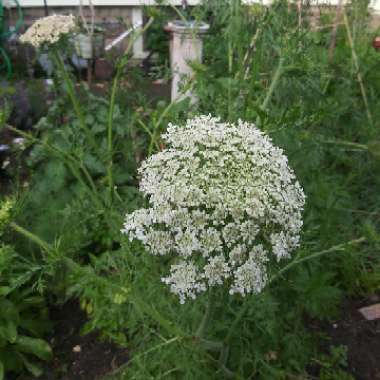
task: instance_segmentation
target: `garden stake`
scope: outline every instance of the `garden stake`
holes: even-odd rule
[[[369,108],[369,106],[365,88],[362,77],[360,69],[359,60],[356,53],[349,23],[346,12],[347,11],[343,10],[344,23],[346,28],[347,36],[349,44],[351,49],[353,62],[355,67],[356,73],[360,88],[363,100],[366,109],[367,117],[369,122],[373,127],[373,120],[371,112]]]
[[[335,20],[333,26],[332,32],[331,33],[330,44],[328,54],[328,60],[331,65],[332,62],[336,44],[338,26],[341,19],[342,13],[343,4],[343,0],[339,0],[339,1],[338,5],[336,9]]]

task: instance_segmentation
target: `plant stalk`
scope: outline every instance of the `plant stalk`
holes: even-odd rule
[[[57,67],[60,71],[62,73],[63,79],[66,85],[68,95],[72,104],[80,125],[83,130],[84,131],[89,142],[92,146],[94,150],[98,153],[99,157],[101,157],[98,146],[91,132],[87,126],[85,120],[80,103],[75,93],[75,88],[73,82],[70,77],[66,70],[63,59],[60,54],[57,50],[53,50],[52,55],[53,59],[55,62]]]
[[[275,90],[284,71],[284,58],[280,56],[279,62],[273,77],[272,81],[268,90],[265,98],[261,106],[262,110],[266,110],[273,94]]]
[[[348,39],[352,54],[352,58],[355,68],[356,73],[360,88],[363,101],[366,111],[367,117],[370,125],[373,125],[373,120],[369,105],[365,87],[360,69],[359,60],[355,48],[347,15],[345,10],[343,8],[343,17]]]
[[[107,176],[108,180],[109,200],[109,204],[111,205],[113,201],[114,188],[113,173],[113,123],[114,113],[116,102],[116,97],[119,86],[119,82],[124,69],[128,62],[128,55],[133,46],[133,42],[149,28],[153,22],[155,18],[150,18],[144,27],[140,32],[135,35],[124,54],[125,59],[122,59],[117,66],[117,69],[115,77],[113,81],[110,100],[110,106],[108,115],[107,136],[107,151],[108,155]]]

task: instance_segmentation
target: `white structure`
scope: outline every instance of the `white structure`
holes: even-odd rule
[[[178,29],[172,31],[173,35],[172,43],[173,51],[171,62],[174,74],[172,92],[172,100],[177,99],[179,84],[183,75],[191,75],[190,69],[186,62],[194,60],[200,61],[202,57],[202,42],[201,38],[190,40],[182,30]],[[107,9],[116,8],[113,16],[120,17],[122,13],[126,12],[133,26],[138,25],[143,25],[144,20],[143,15],[143,6],[150,6],[167,5],[182,6],[182,0],[166,0],[158,2],[155,0],[92,0],[92,4],[97,8],[97,13],[104,14],[107,19]],[[21,7],[24,8],[26,13],[38,13],[40,18],[43,14],[43,9],[45,4],[45,0],[18,0]],[[59,8],[74,8],[79,6],[80,0],[46,0],[47,6],[53,8],[53,12],[59,12]],[[139,61],[147,57],[148,52],[144,51],[144,41],[142,35],[134,42],[133,49],[133,58]],[[342,1],[343,4],[349,4],[351,0],[310,0],[311,6],[327,5],[336,6]],[[370,0],[369,7],[376,19],[375,26],[377,28],[379,24],[380,6],[380,0]],[[241,0],[247,5],[258,3],[268,6],[275,0]],[[15,4],[15,0],[3,0],[3,5],[13,7]],[[187,4],[190,6],[198,5],[202,0],[187,0]],[[82,0],[84,6],[89,5],[89,0]],[[296,2],[299,0],[291,0],[290,1]]]
[[[132,25],[143,23],[143,6],[171,5],[178,6],[182,5],[182,0],[166,0],[161,2],[164,4],[160,4],[155,0],[92,0],[93,6],[102,8],[111,7],[126,7],[131,8],[131,17]],[[74,7],[79,6],[79,0],[46,0],[48,7]],[[143,48],[143,37],[140,37],[135,43],[133,49],[134,57],[137,59],[141,59],[145,58],[147,54]],[[44,8],[44,0],[18,0],[19,4],[24,8]],[[311,5],[338,5],[341,0],[311,0]],[[369,8],[373,10],[375,14],[380,14],[380,0],[370,0]],[[250,4],[259,3],[265,5],[270,5],[274,0],[242,0],[243,3]],[[193,6],[199,4],[202,0],[187,0],[188,6]],[[14,6],[14,0],[3,0],[4,5]],[[83,0],[83,5],[88,5],[89,1],[87,0]],[[349,3],[349,0],[343,0],[343,3]]]
[[[131,10],[131,19],[132,25],[143,24],[143,6],[152,6],[163,5],[158,3],[154,0],[92,0],[92,4],[96,7],[100,7],[104,8],[109,7],[129,7]],[[46,0],[47,6],[56,8],[59,7],[74,7],[79,6],[79,0]],[[135,59],[145,59],[148,53],[144,51],[143,44],[143,38],[142,36],[136,40],[133,47],[133,54]],[[44,0],[17,0],[22,8],[44,8]],[[163,2],[168,5],[180,6],[182,4],[182,0],[167,0]],[[187,0],[188,6],[193,6],[199,4],[201,0]],[[4,5],[13,7],[15,3],[13,0],[4,0]],[[89,5],[89,0],[83,0],[83,5],[85,6]]]
[[[210,25],[204,24],[186,23],[182,21],[178,21],[169,23],[166,29],[172,34],[170,49],[170,58],[172,73],[172,80],[171,97],[172,101],[178,101],[190,96],[192,102],[196,100],[189,89],[183,91],[181,87],[187,83],[193,77],[193,71],[189,63],[202,61],[202,56],[203,46],[202,35],[208,31]]]

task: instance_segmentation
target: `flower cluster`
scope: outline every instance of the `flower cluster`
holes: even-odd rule
[[[43,44],[53,44],[59,41],[62,36],[71,32],[75,29],[76,25],[75,21],[75,17],[72,15],[64,16],[66,15],[51,15],[37,20],[20,38],[21,43],[29,43],[36,48],[40,48]]]
[[[302,212],[305,200],[304,193],[288,164],[287,159],[280,148],[273,146],[271,140],[252,124],[240,121],[236,124],[224,123],[210,116],[201,116],[188,121],[185,126],[169,125],[167,132],[163,137],[167,145],[166,149],[148,158],[140,168],[141,180],[140,189],[149,200],[151,208],[138,210],[126,216],[123,232],[131,239],[140,240],[153,255],[173,255],[174,262],[168,275],[161,280],[170,287],[171,292],[178,295],[182,304],[188,297],[194,298],[209,287],[228,284],[230,294],[238,293],[242,295],[261,292],[267,282],[267,267],[270,260],[278,261],[288,257],[299,244],[299,236],[302,225]]]

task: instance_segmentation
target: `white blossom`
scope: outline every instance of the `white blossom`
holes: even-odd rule
[[[231,293],[244,295],[261,292],[267,280],[267,267],[271,261],[280,261],[289,257],[299,245],[305,196],[282,150],[272,144],[272,140],[252,124],[242,121],[235,124],[221,122],[220,119],[209,116],[201,116],[190,120],[183,126],[169,125],[164,138],[167,148],[145,160],[139,170],[141,177],[140,190],[149,199],[149,209],[138,210],[126,217],[123,232],[131,239],[140,240],[152,254],[168,254],[177,262],[179,257],[181,264],[172,264],[169,276],[163,279],[173,293],[177,294],[182,302],[213,286],[227,284]]]
[[[257,294],[261,292],[265,285],[267,280],[266,268],[257,258],[255,255],[251,255],[245,263],[237,268],[234,273],[234,281],[230,289],[230,294],[240,293],[243,297],[244,295],[252,293]]]
[[[24,34],[20,36],[20,42],[24,43],[28,43],[32,45],[36,48],[40,48],[43,44],[53,44],[58,42],[62,36],[71,32],[76,28],[75,17],[72,15],[54,15],[56,14],[39,19],[33,23]]]
[[[197,267],[192,263],[181,262],[183,263],[173,265],[171,266],[170,275],[167,277],[162,279],[163,282],[170,286],[171,292],[179,296],[181,305],[182,305],[187,297],[195,299],[197,293],[204,291],[206,289],[200,278]]]
[[[203,276],[207,281],[210,286],[219,285],[223,285],[223,280],[228,278],[230,275],[230,268],[223,255],[218,256],[210,257],[207,264],[204,267],[204,272]]]
[[[244,260],[246,256],[246,247],[242,245],[236,245],[229,253],[229,259],[232,265],[235,266],[242,263]]]

